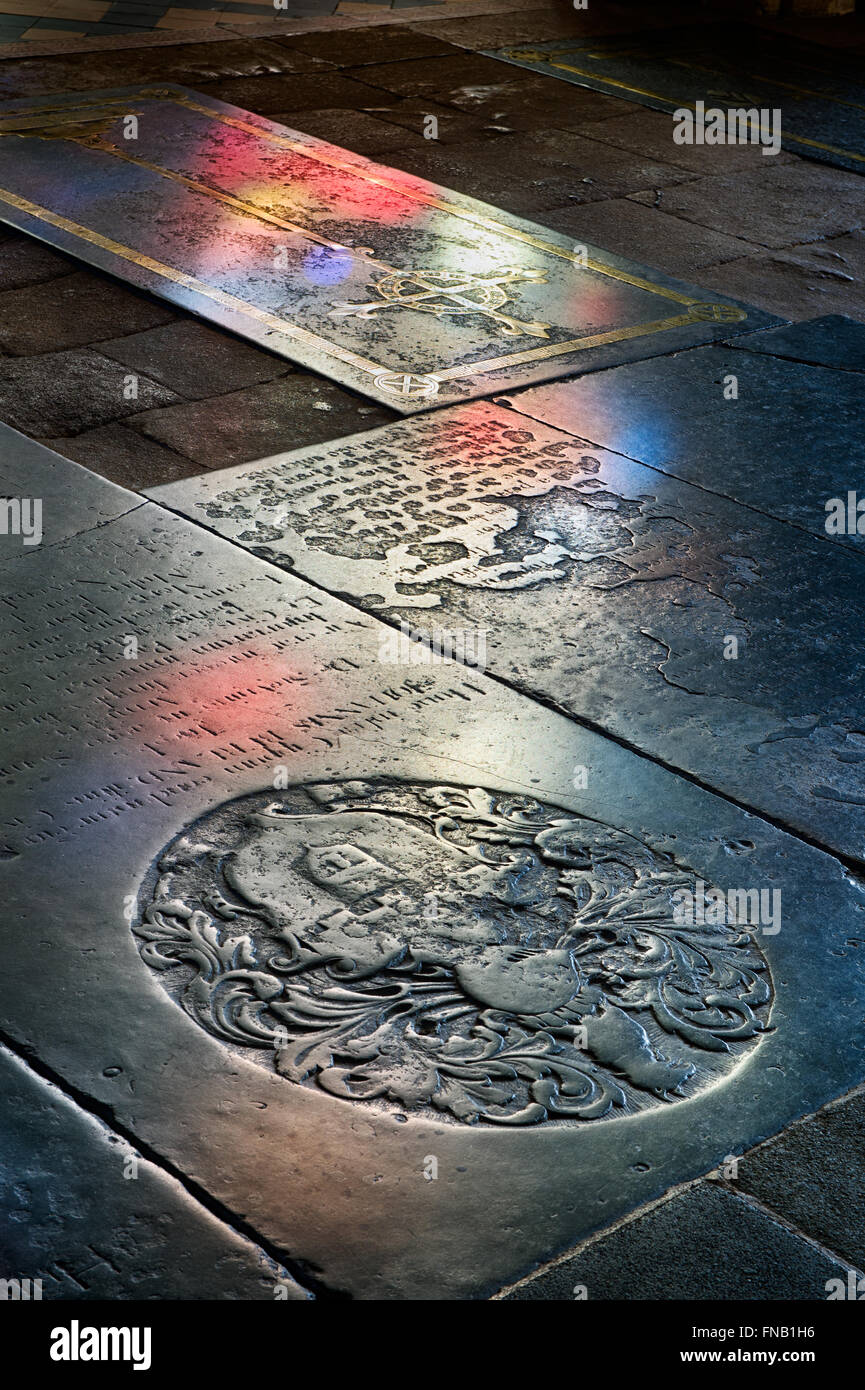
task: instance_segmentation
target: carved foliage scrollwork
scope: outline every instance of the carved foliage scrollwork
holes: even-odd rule
[[[683,927],[673,920],[673,894],[694,882],[686,870],[627,834],[530,798],[459,786],[433,786],[382,779],[291,788],[278,798],[264,792],[217,808],[169,846],[143,887],[136,931],[145,960],[195,1022],[228,1044],[249,1049],[292,1081],[352,1101],[377,1101],[409,1111],[431,1111],[457,1121],[520,1125],[555,1119],[593,1121],[692,1096],[727,1074],[766,1029],[772,991],[766,963],[750,933],[730,926]]]

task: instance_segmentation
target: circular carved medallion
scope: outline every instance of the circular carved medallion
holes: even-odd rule
[[[676,893],[695,886],[687,871],[631,836],[524,795],[378,779],[314,784],[248,796],[219,806],[170,843],[142,886],[135,928],[144,960],[196,1023],[300,1085],[319,1087],[339,1098],[384,1104],[461,1121],[519,1125],[549,1120],[596,1121],[687,1098],[720,1081],[757,1042],[767,1023],[771,994],[767,965],[751,934],[733,925],[676,925]]]
[[[709,303],[702,302],[692,306],[691,312],[694,318],[700,321],[735,322],[741,321],[747,317],[746,312],[733,305]]]
[[[388,394],[416,398],[425,398],[435,396],[439,392],[441,381],[436,375],[392,372],[383,372],[375,376],[373,383]]]

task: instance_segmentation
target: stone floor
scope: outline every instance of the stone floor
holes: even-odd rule
[[[521,214],[555,229],[796,321],[835,312],[865,318],[865,207],[857,176],[781,153],[767,173],[758,148],[673,147],[664,139],[665,116],[472,56],[427,25],[388,29],[386,63],[369,61],[380,53],[375,28],[362,36],[327,33],[8,60],[0,69],[0,96],[12,98],[161,78],[189,84],[385,162]],[[126,486],[141,488],[384,423],[387,412],[315,376],[118,284],[23,236],[5,231],[0,253],[0,417]],[[138,400],[124,400],[121,383],[130,367],[140,376]],[[326,77],[300,79],[296,74],[313,58],[328,64]],[[423,139],[424,115],[438,116],[438,141]],[[487,20],[471,22],[486,43]],[[576,160],[580,175],[575,186],[568,175]]]
[[[673,146],[667,116],[497,62],[478,50],[583,33],[627,33],[648,23],[626,6],[488,3],[290,6],[278,23],[238,4],[219,11],[137,7],[59,1],[0,30],[28,44],[0,51],[0,101],[160,80],[178,82],[793,323],[461,407],[516,435],[499,466],[514,476],[477,502],[451,441],[446,465],[423,459],[393,410],[7,228],[0,233],[0,420],[27,439],[4,435],[0,485],[13,495],[27,478],[46,506],[43,545],[0,551],[5,617],[29,646],[28,668],[4,662],[19,728],[0,866],[37,945],[32,960],[5,934],[0,1012],[0,1095],[15,1124],[0,1138],[1,1277],[44,1277],[48,1298],[485,1298],[508,1300],[826,1300],[829,1281],[865,1278],[861,894],[865,881],[857,535],[826,536],[823,502],[857,487],[865,329],[865,204],[860,176],[784,152],[768,162],[757,148]],[[443,1098],[435,1125],[414,1113],[431,1102],[416,1076],[395,1083],[404,1108],[352,1096],[342,1072],[313,1087],[303,1064],[280,1053],[269,1071],[245,1047],[268,1009],[218,1016],[200,991],[190,1024],[166,973],[146,975],[121,910],[156,854],[196,855],[173,841],[214,803],[259,795],[282,765],[328,813],[355,817],[368,788],[410,820],[389,779],[476,785],[614,825],[657,877],[675,861],[722,883],[745,859],[785,891],[791,925],[761,944],[777,987],[775,1025],[747,1056],[740,1091],[699,1058],[683,1081],[687,1103],[640,1091],[641,1067],[684,1061],[683,1033],[667,1052],[652,1023],[627,1062],[595,1040],[595,1063],[626,1119],[543,1118],[534,1131],[463,1124],[467,1105],[506,1106],[490,1076]],[[412,594],[452,628],[489,629],[486,670],[422,664],[381,674],[381,652],[399,620],[429,622],[401,600]],[[347,511],[330,481],[309,524],[269,534],[281,488],[305,486],[363,473],[367,496]],[[784,30],[822,45],[865,46],[861,19],[784,21]],[[406,455],[402,522],[374,470],[397,467],[382,442]],[[55,1214],[82,1150],[107,1201],[79,1182],[59,1231]],[[717,660],[718,640],[732,632],[760,653],[758,669]],[[147,964],[187,929],[163,907]],[[231,919],[211,894],[204,902],[220,951]],[[567,466],[590,450],[589,491],[578,495]],[[118,646],[131,631],[143,649],[132,681]],[[83,1002],[88,1036],[55,1003],[63,995]],[[362,1252],[342,1237],[360,1211],[367,1240]],[[489,566],[530,586],[496,593]],[[677,6],[657,6],[652,25],[680,23]],[[115,1180],[129,1160],[141,1166],[138,1185]],[[568,1145],[577,1131],[584,1156],[578,1179]],[[446,1182],[422,1181],[430,1151]],[[240,468],[264,459],[265,488]],[[420,418],[428,434],[448,424],[436,411]],[[428,953],[429,989],[445,958]],[[559,584],[582,566],[589,586]]]
[[[249,0],[186,0],[182,4],[172,4],[167,0],[0,0],[0,43],[11,43],[19,40],[35,42],[88,37],[114,38],[126,34],[207,28],[236,28],[281,17],[287,20],[319,20],[332,16],[354,18],[381,16],[390,11],[434,5],[443,16],[454,10],[458,13],[466,7],[443,0],[359,0],[280,0],[280,4]]]

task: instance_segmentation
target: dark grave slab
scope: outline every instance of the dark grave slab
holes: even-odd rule
[[[19,1294],[45,1300],[160,1299],[306,1300],[311,1297],[284,1268],[188,1194],[181,1184],[5,1048],[0,1049],[0,1279],[19,1281],[6,1296]]]
[[[5,424],[0,423],[0,563],[32,556],[40,546],[51,545],[119,516],[142,504],[141,497],[63,458]]]
[[[4,104],[0,110],[0,216],[13,226],[406,413],[575,371],[591,369],[768,326],[777,320],[488,206],[184,87],[144,85]]]
[[[464,633],[484,629],[489,671],[835,850],[865,860],[865,745],[861,636],[865,623],[861,558],[758,513],[486,402],[156,489],[150,495],[259,554],[399,625]]]
[[[333,66],[324,60],[292,50],[282,43],[247,36],[191,43],[179,32],[172,41],[164,42],[168,35],[160,35],[158,44],[134,47],[90,49],[83,64],[79,51],[56,52],[35,57],[22,57],[0,72],[0,92],[7,98],[26,98],[38,93],[44,97],[83,87],[101,89],[131,82],[192,81],[196,84],[267,75],[322,73]]]
[[[515,65],[658,110],[672,112],[704,102],[705,108],[782,110],[782,146],[796,154],[860,173],[865,167],[865,85],[860,64],[760,28],[725,21],[714,25],[696,25],[604,38],[578,38],[500,48],[487,53]]]
[[[0,940],[0,1027],[11,1042],[108,1113],[158,1163],[172,1163],[317,1296],[347,1292],[362,1299],[482,1297],[679,1182],[706,1171],[863,1079],[862,954],[841,949],[861,922],[863,888],[837,860],[461,663],[386,662],[393,629],[183,519],[148,504],[13,567],[0,613],[6,747],[0,806],[4,911]],[[752,886],[783,897],[781,929],[677,921],[675,903],[702,882],[722,895]]]
[[[863,387],[858,374],[819,367],[784,357],[718,346],[637,364],[552,386],[535,388],[506,399],[517,411],[801,528],[834,544],[861,551],[865,538],[855,529],[826,533],[827,503],[855,491],[859,501],[864,498]],[[737,399],[724,397],[735,387]]]
[[[826,1299],[828,1281],[839,1278],[846,1287],[847,1267],[825,1249],[806,1241],[771,1215],[711,1181],[688,1188],[567,1259],[502,1295],[506,1301],[574,1301],[576,1287],[581,1286],[588,1301],[688,1300],[726,1302],[761,1300],[798,1302]]]
[[[743,336],[735,342],[736,347],[805,363],[839,370],[865,372],[865,324],[841,314],[823,316],[812,320],[796,323]]]
[[[790,1128],[786,1133],[758,1148],[738,1166],[737,1188],[776,1211],[782,1218],[860,1271],[865,1265],[865,1201],[858,1178],[865,1146],[865,1094],[860,1090]],[[818,1172],[813,1161],[818,1154]]]

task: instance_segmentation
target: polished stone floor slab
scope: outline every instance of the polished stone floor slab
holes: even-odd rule
[[[707,342],[777,320],[465,197],[183,87],[148,85],[5,104],[0,110],[0,216],[11,225],[406,413],[535,381]]]
[[[0,934],[0,1029],[163,1161],[189,1175],[314,1291],[397,1298],[480,1297],[687,1177],[693,1177],[863,1079],[862,954],[842,949],[861,921],[862,889],[836,860],[464,665],[390,662],[392,629],[181,518],[150,504],[11,567],[1,616],[5,713],[17,736],[6,740],[0,865],[6,909]],[[783,894],[781,930],[676,921],[674,896],[703,885]]]
[[[817,57],[818,50],[767,30],[723,22],[713,25],[700,25],[591,40],[584,38],[490,50],[490,56],[609,95],[621,97],[657,110],[671,112],[704,102],[706,108],[755,108],[782,111],[783,147],[801,155],[860,173],[865,167],[865,86],[860,65],[833,52]]]
[[[860,653],[865,617],[861,558],[765,516],[499,407],[480,403],[155,490],[153,497],[273,561],[395,623],[464,633],[484,628],[488,670],[839,852],[865,859],[865,739],[860,722],[865,690]]]
[[[820,1246],[805,1241],[764,1210],[752,1206],[719,1184],[707,1183],[686,1189],[574,1255],[503,1295],[505,1301],[573,1300],[576,1288],[582,1286],[588,1301],[681,1300],[720,1303],[761,1300],[783,1303],[826,1299],[827,1280],[840,1277],[846,1285],[847,1267]]]
[[[742,336],[734,345],[738,348],[839,370],[865,372],[865,324],[845,315],[834,314],[803,322],[795,323]]]
[[[863,497],[863,394],[860,376],[772,355],[717,346],[529,390],[507,398],[512,406],[524,414],[650,465],[697,486],[725,496],[826,539],[827,502],[856,490]],[[847,528],[828,537],[833,543],[861,551],[865,536]]]
[[[274,1300],[278,1286],[280,1300],[305,1300],[311,1297],[284,1269],[189,1195],[178,1180],[150,1161],[4,1047],[0,1048],[0,1279],[29,1280],[30,1298],[35,1298],[34,1280],[40,1280],[39,1294],[43,1300],[154,1299]]]
[[[50,545],[101,524],[141,505],[141,496],[110,482],[56,454],[8,426],[0,424],[0,563],[30,555],[39,545]]]

